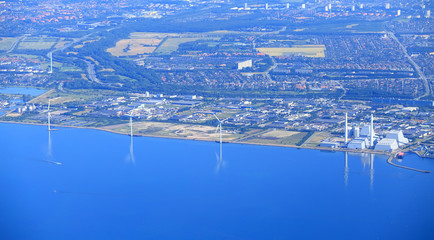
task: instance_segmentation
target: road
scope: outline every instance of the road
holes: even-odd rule
[[[14,43],[9,49],[6,53],[9,53],[13,51],[16,47],[25,37],[30,36],[30,34],[25,34],[23,35],[17,39]]]
[[[84,61],[86,62],[87,66],[88,75],[90,80],[97,83],[102,84],[102,83],[96,76],[95,67],[94,69],[94,64],[89,61],[85,60]]]
[[[70,47],[75,44],[84,40],[88,38],[91,34],[88,34],[78,39],[73,40],[72,42],[67,44],[61,48],[55,49],[51,50],[53,51],[48,52],[46,56],[49,58],[49,54],[52,53],[59,51],[61,51],[66,50],[65,49]]]
[[[431,95],[431,91],[430,89],[429,82],[421,69],[417,63],[415,62],[414,61],[408,53],[406,48],[405,47],[398,39],[393,32],[387,31],[386,33],[393,39],[397,42],[404,53],[419,75],[422,80],[423,80],[425,93],[422,95],[414,99],[418,100],[421,98],[426,97]]]

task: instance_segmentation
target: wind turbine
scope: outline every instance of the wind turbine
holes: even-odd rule
[[[215,132],[219,131],[219,135],[220,151],[219,163],[220,162],[222,161],[222,122],[214,113],[214,117],[218,120],[219,123],[218,124]]]
[[[51,131],[51,124],[50,126],[51,116],[50,109],[51,99],[48,99],[48,131]]]
[[[130,115],[130,133],[131,139],[133,136],[133,127],[132,116],[132,112]]]
[[[372,190],[374,182],[374,154],[370,154],[370,184],[371,190]]]
[[[135,164],[135,160],[133,146],[133,124],[132,117],[132,113],[131,111],[130,118],[130,135],[131,139],[130,144],[130,153],[129,158],[133,164]]]

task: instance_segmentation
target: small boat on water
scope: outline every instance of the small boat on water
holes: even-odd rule
[[[403,159],[404,155],[404,152],[399,152],[397,155],[397,156],[399,159]]]

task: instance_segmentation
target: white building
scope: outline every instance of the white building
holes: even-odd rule
[[[360,130],[360,137],[370,137],[371,127],[368,125],[364,125],[366,126],[362,126],[362,128]]]
[[[377,143],[375,147],[375,150],[388,151],[392,151],[398,148],[398,144],[396,140],[394,139],[388,138],[384,138]]]
[[[360,128],[358,126],[354,126],[353,129],[353,137],[356,138],[360,137]]]
[[[403,146],[401,145],[407,144],[409,143],[408,139],[403,136],[403,132],[400,130],[392,130],[386,134],[386,138],[389,139],[395,139],[398,145],[399,146]]]
[[[335,148],[337,148],[341,145],[337,142],[327,141],[323,141],[320,143],[320,147]]]
[[[245,60],[247,61],[238,62],[238,70],[242,70],[244,68],[252,67],[252,60]]]
[[[354,139],[348,143],[347,148],[352,149],[365,149],[368,145],[368,139],[366,138],[356,138]]]

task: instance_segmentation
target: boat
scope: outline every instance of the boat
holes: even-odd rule
[[[404,152],[399,152],[397,155],[397,156],[399,159],[403,159],[404,155]]]

